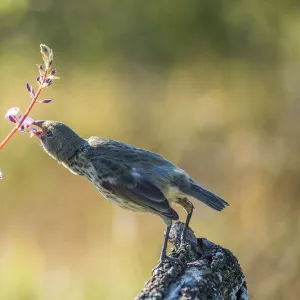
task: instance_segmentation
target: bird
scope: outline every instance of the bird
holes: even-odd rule
[[[199,185],[183,170],[157,153],[132,146],[115,140],[93,136],[87,139],[81,137],[67,125],[58,121],[40,120],[33,123],[40,128],[37,135],[46,153],[56,160],[74,174],[87,178],[106,199],[125,209],[137,212],[147,212],[157,215],[162,218],[166,225],[165,235],[159,261],[159,264],[173,259],[166,254],[167,245],[171,227],[173,222],[179,219],[177,212],[172,208],[172,204],[180,205],[187,214],[181,238],[181,244],[185,243],[187,230],[193,213],[194,207],[188,197],[192,197],[202,202],[213,209],[219,211],[230,205],[218,196]]]

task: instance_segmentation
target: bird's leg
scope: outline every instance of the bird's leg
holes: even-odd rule
[[[167,256],[166,252],[167,248],[168,241],[170,232],[172,225],[172,220],[168,219],[163,219],[167,226],[164,239],[163,245],[159,261],[158,265],[153,269],[152,268],[153,273],[157,268],[159,268],[163,262],[168,261],[172,261],[177,262],[180,260],[177,258]]]
[[[164,239],[163,245],[160,257],[159,263],[163,262],[167,257],[166,253],[168,241],[169,236],[172,224],[172,220],[166,219],[168,220],[164,220],[167,226]]]
[[[185,242],[187,229],[188,229],[192,214],[193,214],[194,207],[192,203],[186,198],[184,198],[180,200],[179,204],[184,208],[187,213],[187,215],[186,222],[185,222],[181,237],[181,244],[182,246]]]

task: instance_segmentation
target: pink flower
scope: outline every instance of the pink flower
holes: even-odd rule
[[[26,117],[23,123],[26,128],[29,128],[34,122],[34,120],[32,118],[28,117]]]
[[[10,108],[5,115],[5,118],[9,120],[14,123],[16,123],[17,119],[16,121],[16,117],[19,112],[19,108],[17,107],[12,107],[14,108]]]
[[[15,107],[9,109],[7,113],[5,114],[5,118],[9,120],[14,123],[20,123],[23,117],[23,115],[17,115],[19,111],[19,108]],[[26,130],[24,129],[28,129],[34,124],[34,120],[32,118],[28,117],[26,117],[19,129],[20,131],[27,132],[31,132],[30,130]]]

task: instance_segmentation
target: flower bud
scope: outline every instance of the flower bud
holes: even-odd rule
[[[37,64],[37,65],[39,69],[39,71],[43,71],[43,65],[41,64]]]
[[[26,87],[29,93],[31,93],[31,88],[28,82],[26,83]]]
[[[51,99],[45,99],[40,102],[42,103],[49,103],[53,100]]]
[[[49,56],[51,50],[50,49],[47,45],[43,44],[40,44],[41,53],[47,57],[48,57],[48,54]]]
[[[8,118],[11,122],[16,123],[16,120],[14,116],[10,115],[9,114]]]
[[[12,107],[14,108],[10,108],[5,115],[5,118],[9,120],[14,123],[16,123],[16,117],[19,112],[19,108],[17,107]]]

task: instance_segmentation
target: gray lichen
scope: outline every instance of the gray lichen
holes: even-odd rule
[[[187,244],[180,248],[180,239],[184,223],[178,222],[172,226],[170,237],[170,241],[174,246],[169,256],[179,258],[179,262],[166,262],[154,270],[152,276],[146,283],[141,293],[134,299],[139,300],[179,300],[230,300],[248,300],[248,294],[244,275],[240,266],[236,258],[230,251],[203,238],[197,239],[190,228],[187,233]]]

